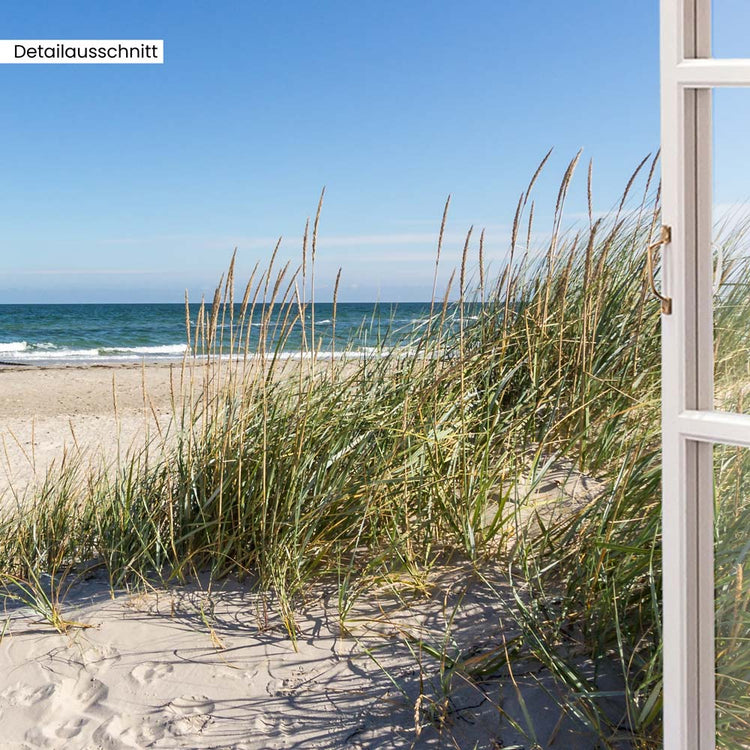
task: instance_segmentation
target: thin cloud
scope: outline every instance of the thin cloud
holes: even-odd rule
[[[31,269],[13,270],[5,271],[5,273],[22,276],[57,275],[73,276],[88,275],[166,275],[174,273],[174,271],[160,271],[136,269],[80,269],[72,268],[70,269]]]
[[[189,242],[193,244],[207,244],[213,246],[238,247],[247,249],[272,248],[280,237],[234,236],[175,235],[153,235],[137,237],[105,238],[99,241],[102,245],[140,245],[164,242]],[[430,232],[422,232],[378,234],[332,235],[321,235],[318,241],[320,246],[336,247],[359,246],[392,246],[437,244],[440,229]],[[467,232],[449,232],[444,234],[444,242],[464,242]],[[292,236],[286,237],[282,237],[282,246],[302,245],[303,236]]]
[[[473,224],[474,228],[484,229],[489,232],[492,231],[510,231],[511,225],[507,223],[499,223],[495,221],[481,222],[483,221],[475,221],[457,220],[449,217],[448,223],[454,225],[458,224],[467,227]],[[408,220],[393,220],[388,223],[396,226],[411,227],[428,227],[435,230],[436,235],[440,225],[440,221],[421,219]]]

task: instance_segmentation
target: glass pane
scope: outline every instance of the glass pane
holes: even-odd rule
[[[717,748],[737,750],[750,747],[750,449],[727,446],[715,446],[714,451],[715,507],[715,568]]]
[[[715,367],[715,408],[725,411],[750,413],[750,139],[747,126],[750,121],[750,89],[716,89],[713,94],[713,129],[714,169],[713,173],[714,267],[714,345]]]
[[[750,58],[750,35],[748,31],[750,27],[750,0],[712,0],[712,56],[718,58]]]

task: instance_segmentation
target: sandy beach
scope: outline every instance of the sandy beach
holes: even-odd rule
[[[0,367],[0,431],[2,454],[0,464],[0,493],[23,495],[28,485],[41,482],[49,469],[60,466],[67,456],[81,456],[86,466],[110,465],[117,457],[119,451],[123,453],[144,445],[147,435],[158,435],[157,425],[166,426],[172,413],[170,377],[179,377],[180,366],[160,363],[142,367],[138,365],[42,367]],[[144,384],[149,398],[144,401]]]
[[[414,644],[424,641],[445,654],[476,654],[511,640],[516,633],[506,616],[513,604],[501,571],[485,571],[493,580],[479,578],[470,570],[436,570],[430,581],[416,585],[407,578],[358,599],[342,623],[336,589],[321,583],[299,608],[296,643],[283,625],[273,598],[235,580],[111,590],[103,568],[71,571],[59,589],[59,608],[65,620],[78,623],[60,634],[24,604],[7,599],[0,623],[0,715],[4,726],[0,748],[268,748],[533,747],[532,735],[541,747],[586,747],[581,728],[560,712],[549,675],[532,663],[515,675],[501,668],[479,683],[451,673],[440,659],[417,653]],[[115,461],[119,452],[143,445],[147,436],[170,422],[173,369],[164,364],[152,366],[9,368],[0,370],[0,427],[3,436],[6,501],[30,488],[73,453],[95,467]],[[533,728],[506,721],[532,711]]]
[[[87,626],[62,635],[53,632],[27,611],[9,609],[5,614],[4,635],[0,644],[0,701],[3,730],[2,748],[232,748],[236,750],[262,750],[266,748],[574,748],[597,746],[557,707],[554,683],[536,663],[517,667],[512,676],[505,669],[475,684],[431,657],[415,658],[414,645],[420,639],[453,655],[457,648],[470,655],[517,635],[498,606],[498,591],[509,607],[511,598],[501,582],[483,583],[465,572],[433,577],[427,592],[415,596],[406,583],[362,599],[341,624],[334,592],[323,587],[311,592],[298,617],[298,638],[294,644],[274,610],[274,602],[233,581],[212,588],[193,585],[111,595],[106,581],[96,575],[76,586],[65,606],[65,615]],[[507,716],[522,717],[525,710],[533,719],[533,726],[508,724]]]

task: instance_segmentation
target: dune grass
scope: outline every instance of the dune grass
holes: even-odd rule
[[[10,584],[95,564],[105,566],[114,586],[127,581],[185,579],[202,572],[250,577],[260,588],[274,591],[291,637],[295,636],[294,611],[312,581],[333,576],[338,582],[342,620],[355,596],[395,573],[411,577],[417,587],[431,567],[469,560],[480,576],[483,565],[506,566],[516,594],[523,640],[499,661],[530,657],[542,663],[566,690],[566,710],[597,733],[604,747],[659,747],[661,695],[660,604],[659,305],[649,297],[644,250],[659,224],[656,160],[643,160],[612,213],[564,230],[564,204],[578,157],[564,172],[551,231],[542,242],[535,239],[533,187],[544,161],[518,202],[506,264],[489,279],[472,231],[467,234],[461,265],[426,325],[359,354],[349,342],[323,354],[308,292],[313,285],[320,208],[305,240],[300,268],[277,267],[275,251],[267,269],[256,269],[235,300],[234,263],[193,327],[187,319],[188,356],[174,372],[174,419],[150,450],[125,457],[114,471],[86,477],[71,465],[20,505],[6,506],[0,519],[0,577]],[[750,714],[748,661],[750,575],[742,575],[747,554],[747,461],[731,452],[717,451],[717,492],[736,499],[721,504],[717,525],[725,542],[717,559],[722,747],[740,748]],[[731,304],[721,307],[721,330],[737,331],[750,312],[748,298],[731,287]],[[619,673],[618,714],[614,717],[596,675],[605,664]],[[720,358],[717,378],[729,393],[742,376],[743,361]],[[484,677],[498,669],[496,648],[473,657],[470,677]],[[565,467],[554,509],[538,504],[540,488]],[[582,499],[565,496],[567,479],[595,479],[596,493]],[[284,357],[284,341],[302,328],[303,356],[295,361]],[[729,260],[744,235],[741,227],[722,241]],[[249,350],[250,323],[260,323],[259,345]],[[746,272],[728,263],[733,282],[748,283]],[[436,279],[445,225],[444,214],[436,265]]]

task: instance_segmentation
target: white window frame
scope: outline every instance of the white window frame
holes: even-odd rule
[[[662,315],[663,577],[664,750],[715,750],[715,696],[713,518],[713,444],[720,443],[750,447],[750,416],[714,411],[712,261],[710,254],[712,226],[712,109],[711,90],[723,86],[750,86],[750,60],[711,58],[711,0],[661,0],[662,222],[671,228],[671,241],[663,249],[663,294],[672,298],[672,313]]]

